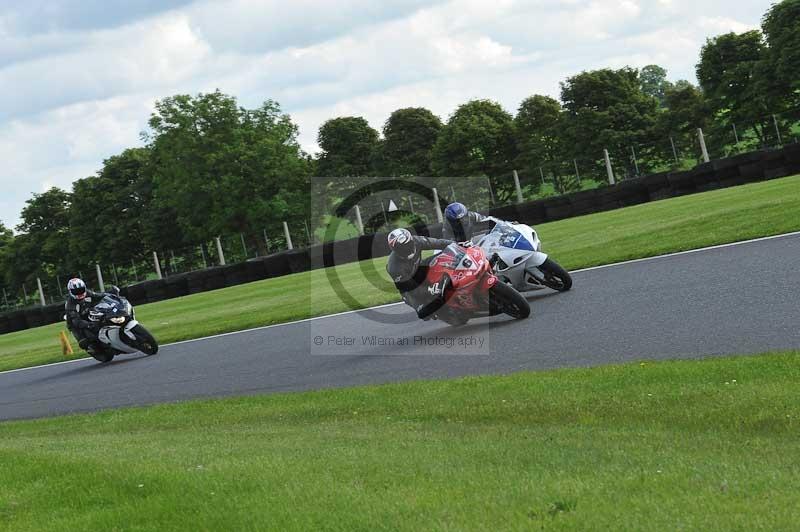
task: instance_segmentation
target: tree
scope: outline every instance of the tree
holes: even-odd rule
[[[742,131],[746,126],[752,128],[763,143],[766,139],[765,118],[770,112],[768,103],[759,87],[758,73],[765,48],[761,33],[756,30],[741,34],[729,33],[708,40],[701,50],[700,61],[697,66],[697,76],[711,110],[717,122],[727,129],[734,123],[739,125]]]
[[[383,128],[384,142],[382,153],[382,171],[391,176],[419,176],[428,175],[431,171],[431,153],[434,145],[443,126],[441,120],[429,110],[424,108],[405,108],[394,111],[387,120]]]
[[[56,273],[60,269],[68,267],[70,262],[69,249],[69,226],[68,215],[71,198],[70,194],[60,188],[54,187],[43,193],[34,195],[27,202],[21,213],[22,222],[15,229],[21,233],[8,244],[4,251],[6,259],[6,279],[9,284],[15,285],[29,281],[40,275]]]
[[[665,94],[664,104],[665,108],[658,115],[656,126],[656,137],[660,139],[659,150],[647,155],[661,160],[664,165],[669,166],[680,165],[674,158],[669,142],[675,147],[677,156],[686,155],[689,148],[691,152],[696,142],[696,128],[701,128],[705,131],[712,131],[712,114],[709,109],[703,93],[699,88],[683,80],[668,88]]]
[[[678,133],[693,134],[697,128],[708,129],[710,114],[704,95],[697,87],[690,84],[683,88],[670,88],[665,94],[666,111],[659,115],[659,130],[668,135]]]
[[[2,221],[0,221],[0,254],[2,251],[13,239],[13,233],[10,229],[6,228]]]
[[[6,275],[7,265],[5,256],[14,238],[14,236],[11,230],[5,227],[1,220],[0,223],[0,283],[4,282]]]
[[[379,133],[369,125],[363,117],[340,117],[328,120],[319,128],[318,137],[318,143],[322,151],[317,164],[318,175],[325,177],[343,177],[366,176],[372,175],[373,163],[378,147]]]
[[[171,209],[188,242],[197,243],[227,232],[241,232],[251,237],[252,242],[264,251],[263,241],[259,236],[266,225],[277,224],[284,220],[304,219],[308,212],[308,188],[309,164],[297,141],[297,128],[274,101],[268,100],[258,108],[250,110],[238,107],[236,98],[217,92],[195,96],[179,95],[158,101],[149,123],[152,133],[148,135],[151,158],[155,203],[164,213]]]
[[[484,175],[492,177],[507,174],[511,171],[516,152],[513,119],[511,115],[503,109],[499,103],[488,100],[473,100],[458,107],[442,130],[433,149],[432,160],[434,172],[440,176],[475,176]]]
[[[640,70],[640,86],[643,93],[656,99],[662,107],[665,105],[665,98],[666,92],[673,85],[666,79],[667,73],[666,69],[657,65],[647,65]]]
[[[797,72],[800,64],[800,0],[785,0],[773,5],[764,16],[762,23],[762,28],[767,46],[764,55],[764,69],[761,76],[762,86],[768,93],[771,100],[780,103],[783,107],[795,109],[800,105],[800,77]]]
[[[541,166],[557,159],[560,147],[560,134],[559,129],[561,120],[562,108],[560,103],[551,97],[540,95],[534,95],[524,100],[521,104],[514,120],[514,124],[518,155],[515,160],[514,166],[523,173],[529,175],[535,174]]]
[[[71,239],[70,246],[73,257],[105,263],[120,264],[142,256],[152,244],[174,246],[180,242],[180,235],[172,217],[170,222],[159,227],[157,236],[146,234],[146,227],[152,227],[155,207],[152,200],[153,183],[149,170],[150,150],[145,147],[126,150],[105,160],[102,168],[96,175],[76,181],[73,185],[72,199],[76,208],[70,210]]]
[[[607,69],[584,72],[568,79],[561,84],[561,98],[565,112],[563,131],[565,150],[570,158],[598,161],[603,158],[603,149],[608,149],[611,154],[625,161],[631,148],[652,143],[658,104],[656,99],[642,92],[637,69],[627,68],[617,70]],[[605,179],[599,164],[595,175],[599,179]]]

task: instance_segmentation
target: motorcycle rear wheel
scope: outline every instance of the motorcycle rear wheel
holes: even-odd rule
[[[530,306],[527,300],[511,286],[502,282],[497,282],[491,289],[489,293],[490,306],[496,313],[504,313],[516,319],[522,319],[527,318],[530,314]]]
[[[469,318],[450,312],[446,313],[442,313],[437,315],[438,319],[452,326],[462,326],[466,324],[469,320]]]
[[[107,363],[114,359],[115,354],[105,350],[104,351],[91,353],[90,354],[93,358],[99,362],[103,363]]]

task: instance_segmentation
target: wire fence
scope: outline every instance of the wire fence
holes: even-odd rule
[[[781,113],[769,114],[747,121],[718,120],[709,122],[701,133],[690,127],[667,133],[654,143],[612,147],[608,149],[608,165],[603,153],[569,160],[543,161],[537,166],[500,175],[447,178],[406,178],[430,189],[435,188],[441,205],[457,200],[478,212],[521,201],[529,201],[612,185],[608,167],[615,183],[659,172],[687,170],[705,161],[704,148],[709,160],[721,159],[750,151],[777,148],[800,141],[800,108]],[[400,225],[435,224],[441,216],[430,199],[416,193],[387,190],[370,194],[359,201],[361,221],[352,210],[342,215],[341,230],[329,235],[325,229],[334,213],[336,204],[313,207],[311,215],[268,226],[257,232],[226,234],[177,249],[143,250],[133,258],[108,264],[87,263],[79,266],[43,272],[37,277],[16,286],[0,285],[0,312],[64,301],[66,282],[73,277],[81,277],[93,290],[112,285],[122,286],[254,259],[289,250],[380,231]],[[339,197],[346,197],[352,190],[339,190]]]

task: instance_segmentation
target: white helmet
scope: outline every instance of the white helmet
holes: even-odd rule
[[[73,299],[82,300],[86,297],[86,286],[83,280],[79,278],[73,278],[68,281],[67,288],[69,294]]]
[[[390,248],[399,255],[407,259],[413,259],[416,253],[416,246],[412,235],[409,230],[403,228],[399,228],[392,231],[388,236],[388,244]]]

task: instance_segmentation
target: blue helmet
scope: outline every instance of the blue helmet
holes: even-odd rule
[[[445,215],[446,219],[452,222],[459,220],[468,214],[468,209],[461,203],[457,202],[453,202],[448,205],[445,210]]]

